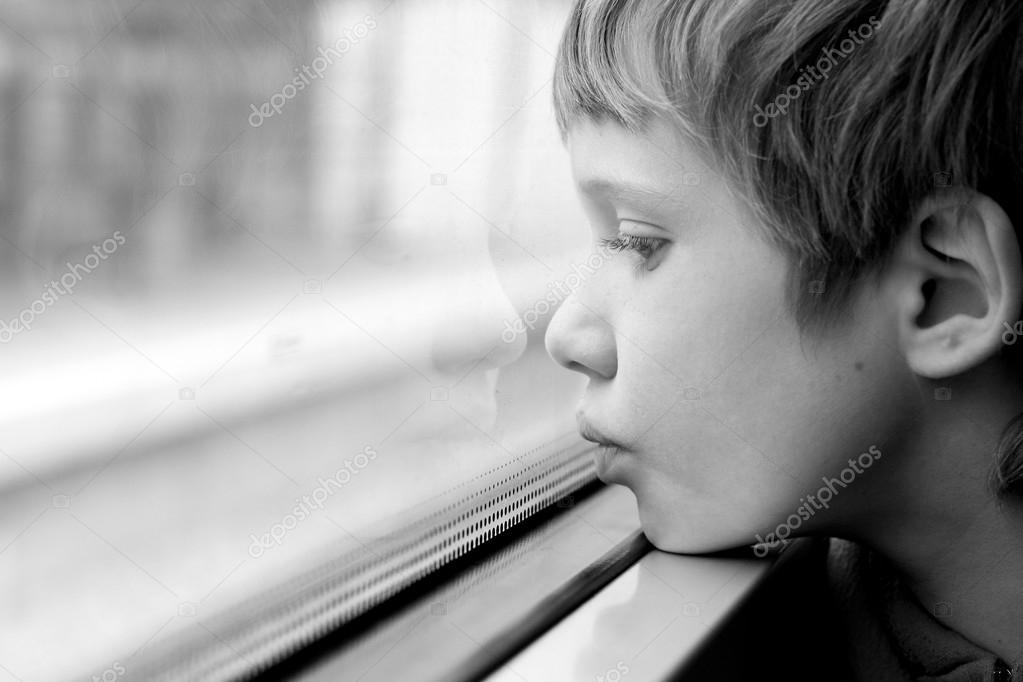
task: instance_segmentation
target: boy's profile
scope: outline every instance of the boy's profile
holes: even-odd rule
[[[590,378],[578,413],[582,435],[600,444],[597,466],[602,480],[626,485],[635,493],[646,534],[659,549],[690,554],[757,544],[759,554],[801,535],[831,538],[825,570],[852,680],[1023,680],[1023,343],[1015,343],[1023,306],[1023,4],[1016,0],[578,0],[563,35],[554,80],[555,109],[594,240],[618,253],[564,303],[547,329],[547,349],[559,363]]]

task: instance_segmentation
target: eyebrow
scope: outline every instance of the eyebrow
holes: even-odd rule
[[[611,197],[638,198],[647,199],[668,197],[668,193],[659,191],[643,185],[616,181],[599,177],[585,179],[579,183],[579,188],[586,193],[597,194],[603,194]]]
[[[594,178],[588,178],[578,183],[578,187],[582,192],[592,196],[597,195],[624,203],[639,204],[651,209],[650,203],[654,203],[652,208],[659,208],[665,204],[671,205],[674,197],[673,193],[667,192],[644,185],[612,180],[604,178],[598,177]]]

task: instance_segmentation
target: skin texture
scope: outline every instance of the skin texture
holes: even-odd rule
[[[1023,547],[1018,503],[996,504],[986,482],[995,443],[1006,422],[1023,408],[1018,382],[1000,363],[1002,323],[1017,320],[1023,284],[1018,243],[1004,212],[986,197],[972,192],[940,194],[923,203],[892,257],[859,282],[836,327],[812,335],[799,329],[786,302],[787,258],[765,240],[751,212],[707,162],[666,124],[654,120],[643,133],[632,133],[613,123],[579,121],[567,136],[573,173],[595,242],[625,235],[637,249],[621,249],[565,301],[548,328],[546,347],[556,362],[589,378],[578,412],[583,436],[617,444],[597,454],[598,475],[606,482],[626,485],[635,493],[644,530],[654,545],[671,552],[700,553],[753,544],[786,524],[793,537],[818,534],[846,537],[878,550],[895,563],[923,604],[940,605],[946,624],[1011,661],[1019,655],[1014,642],[1023,641],[1017,606],[1023,605]],[[826,507],[807,500],[845,472]],[[950,536],[960,544],[950,553]]]

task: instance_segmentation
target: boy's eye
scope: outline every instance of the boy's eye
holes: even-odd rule
[[[651,260],[659,251],[667,245],[667,240],[653,237],[624,234],[620,234],[612,239],[601,239],[601,244],[608,249],[615,252],[627,250],[637,252],[648,269],[652,269]]]

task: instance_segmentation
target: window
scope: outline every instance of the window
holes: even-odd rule
[[[497,531],[591,476],[580,462],[572,412],[580,380],[555,369],[543,349],[543,328],[560,296],[553,285],[587,257],[577,249],[586,241],[548,99],[553,55],[568,1],[333,0],[171,2],[167,0],[0,1],[0,354],[5,388],[0,416],[0,584],[11,599],[0,614],[0,678],[120,677],[136,653],[190,631],[216,642],[215,614],[347,556],[371,557],[382,571],[396,538],[416,528],[447,549]],[[467,513],[462,526],[416,526],[446,509]]]

